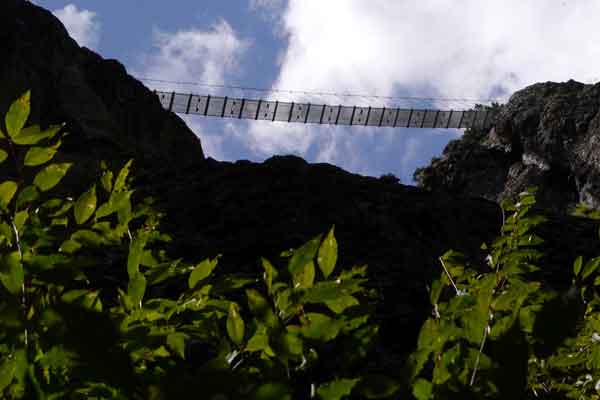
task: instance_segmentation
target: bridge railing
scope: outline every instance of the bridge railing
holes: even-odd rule
[[[494,112],[488,106],[478,110],[451,110],[415,109],[351,106],[286,102],[256,99],[236,98],[173,92],[155,91],[163,107],[176,113],[185,114],[192,114],[210,117],[246,119],[313,124],[406,128],[488,128],[492,126],[494,121]]]

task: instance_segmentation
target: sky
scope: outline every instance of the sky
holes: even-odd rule
[[[148,88],[172,91],[257,97],[257,92],[215,88],[201,85],[228,85],[269,89],[364,94],[364,97],[322,96],[274,92],[271,98],[286,101],[310,101],[315,103],[382,106],[398,106],[397,102],[367,96],[407,96],[506,100],[514,92],[536,82],[576,80],[587,83],[600,82],[600,25],[592,15],[600,15],[600,2],[596,0],[507,0],[494,2],[477,0],[239,0],[117,1],[83,0],[79,1],[35,0],[36,4],[53,11],[76,41],[105,57],[117,59],[136,77],[195,83],[191,85],[145,81]],[[403,184],[414,184],[412,177],[415,168],[427,165],[432,157],[440,155],[445,145],[462,134],[462,130],[322,126],[184,116],[186,123],[200,137],[206,156],[225,161],[244,159],[260,162],[274,155],[296,154],[311,162],[328,162],[351,172],[372,176],[394,173]],[[437,101],[427,105],[442,108],[464,108],[464,104],[458,105]]]

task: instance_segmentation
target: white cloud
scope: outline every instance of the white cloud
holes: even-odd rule
[[[236,33],[226,21],[222,20],[207,30],[194,29],[186,30],[181,30],[174,33],[170,33],[155,29],[154,34],[154,44],[157,52],[146,57],[142,62],[142,69],[145,76],[166,80],[185,81],[213,84],[224,84],[226,76],[239,72],[239,60],[249,46],[251,42],[239,38]]]
[[[165,32],[159,29],[154,29],[154,52],[143,56],[138,67],[133,69],[133,74],[138,76],[169,81],[193,82],[212,85],[220,85],[225,83],[227,79],[242,74],[240,67],[240,61],[251,44],[249,40],[242,39],[226,21],[221,20],[207,30],[197,29],[180,30],[174,33]],[[195,117],[183,117],[187,124],[200,138],[206,155],[218,159],[226,158],[225,153],[226,132],[220,132],[209,120],[205,120]],[[171,83],[162,83],[148,81],[148,85],[155,89],[177,90],[181,92],[205,92],[209,91],[206,87],[196,86],[178,86]]]
[[[64,7],[65,8],[54,10],[53,13],[64,25],[72,38],[76,40],[80,46],[84,46],[94,50],[97,50],[100,41],[101,25],[97,20],[97,13],[85,9],[79,10],[75,4],[69,4]]]
[[[597,76],[600,56],[600,26],[591,15],[600,15],[600,2],[590,0],[551,2],[544,0],[509,0],[498,2],[474,0],[391,1],[387,0],[290,0],[280,18],[289,44],[282,57],[280,73],[272,86],[279,88],[366,93],[387,96],[398,95],[461,98],[485,98],[508,95],[524,86],[540,81],[564,81],[572,78],[590,82]],[[352,165],[361,171],[376,162],[368,149],[352,150],[346,145],[355,141],[348,130],[344,130],[348,139],[327,127],[252,124],[247,137],[250,148],[258,154],[288,152],[304,155],[312,148],[317,160],[343,160],[353,156]],[[414,170],[418,151],[422,162],[432,156],[432,149],[418,144],[418,136],[413,132],[414,139],[404,141],[403,154],[396,155],[398,162]],[[410,135],[407,130],[395,131],[392,138],[379,137],[386,144],[398,143],[402,135]],[[456,131],[437,131],[449,140],[455,137]],[[267,0],[254,0],[255,3],[271,3]]]

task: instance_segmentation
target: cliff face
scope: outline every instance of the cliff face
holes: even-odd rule
[[[484,197],[496,201],[513,196],[529,186],[538,186],[540,200],[545,207],[564,213],[580,201],[594,208],[600,208],[600,84],[590,85],[570,81],[563,83],[538,83],[515,93],[501,110],[496,122],[496,126],[488,132],[469,131],[460,139],[449,144],[441,157],[416,174],[416,178],[425,189],[444,189],[451,193]]]
[[[90,50],[78,46],[59,21],[48,11],[22,0],[1,0],[0,5],[0,42],[2,46],[2,61],[0,65],[0,110],[7,110],[10,103],[28,89],[32,91],[32,112],[30,121],[44,125],[65,121],[70,134],[64,147],[69,157],[78,161],[80,167],[73,172],[83,178],[95,169],[92,165],[81,166],[90,160],[106,159],[119,163],[130,157],[134,157],[140,165],[169,165],[177,168],[192,164],[204,158],[200,141],[175,114],[164,111],[157,98],[140,83],[127,74],[124,67],[116,60],[106,60]]]
[[[32,89],[33,121],[45,124],[67,122],[72,132],[63,157],[76,161],[80,172],[71,181],[73,193],[77,193],[77,185],[90,183],[90,173],[102,158],[120,162],[131,156],[136,157],[135,182],[137,193],[155,196],[159,208],[167,213],[164,230],[173,235],[172,255],[193,261],[223,253],[219,269],[223,273],[235,271],[260,272],[257,261],[261,255],[275,260],[282,250],[298,246],[335,224],[340,247],[340,262],[345,266],[368,263],[373,286],[380,289],[383,299],[377,312],[388,358],[399,357],[414,347],[417,330],[430,311],[426,286],[442,271],[437,258],[450,248],[472,254],[475,260],[483,258],[478,246],[498,235],[502,212],[494,201],[473,198],[478,195],[495,201],[505,190],[509,170],[518,177],[539,175],[545,193],[555,193],[556,198],[569,199],[576,194],[577,183],[563,192],[561,181],[548,178],[544,169],[522,159],[525,153],[543,159],[551,168],[562,165],[566,182],[570,178],[591,192],[593,165],[597,165],[593,135],[600,122],[595,116],[595,88],[573,83],[538,85],[517,94],[503,111],[494,134],[472,132],[461,141],[449,145],[439,170],[432,166],[428,187],[452,189],[459,195],[420,189],[349,173],[328,164],[309,164],[297,157],[274,157],[261,164],[244,161],[233,163],[204,160],[200,143],[178,117],[162,110],[157,97],[128,75],[117,61],[104,60],[89,50],[79,48],[55,17],[48,12],[22,0],[0,1],[0,41],[5,45],[0,71],[0,110],[5,111],[11,101],[28,88]],[[597,226],[589,221],[552,214],[548,223],[541,227],[541,235],[547,239],[547,271],[552,282],[569,284],[570,264],[577,255],[595,256]],[[589,168],[577,181],[563,168],[576,162]],[[572,130],[573,143],[563,140],[565,133],[561,126]],[[550,127],[538,137],[538,127]],[[558,233],[569,232],[568,238]]]

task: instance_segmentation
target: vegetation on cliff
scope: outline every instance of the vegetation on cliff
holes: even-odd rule
[[[416,349],[407,360],[405,370],[382,373],[374,353],[379,331],[372,317],[378,294],[367,287],[367,266],[337,267],[338,246],[333,229],[279,255],[287,268],[277,267],[264,257],[259,260],[262,276],[218,274],[218,256],[190,266],[182,259],[171,259],[162,246],[173,239],[158,230],[161,215],[153,209],[151,198],[135,203],[129,178],[132,162],[126,163],[116,175],[104,165],[98,182],[76,198],[53,194],[73,164],[53,161],[65,135],[63,124],[43,129],[26,125],[29,108],[29,92],[10,105],[0,136],[0,162],[8,164],[10,175],[0,185],[0,394],[5,398],[180,398],[195,393],[209,399],[376,398],[513,398],[600,398],[600,327],[598,294],[600,258],[574,260],[572,284],[565,289],[553,288],[544,280],[540,237],[532,231],[545,219],[532,213],[535,200],[532,190],[521,193],[515,202],[503,202],[504,219],[499,238],[481,248],[488,253],[486,265],[469,264],[461,254],[450,250],[440,258],[441,276],[429,286],[432,313],[421,328]]]

